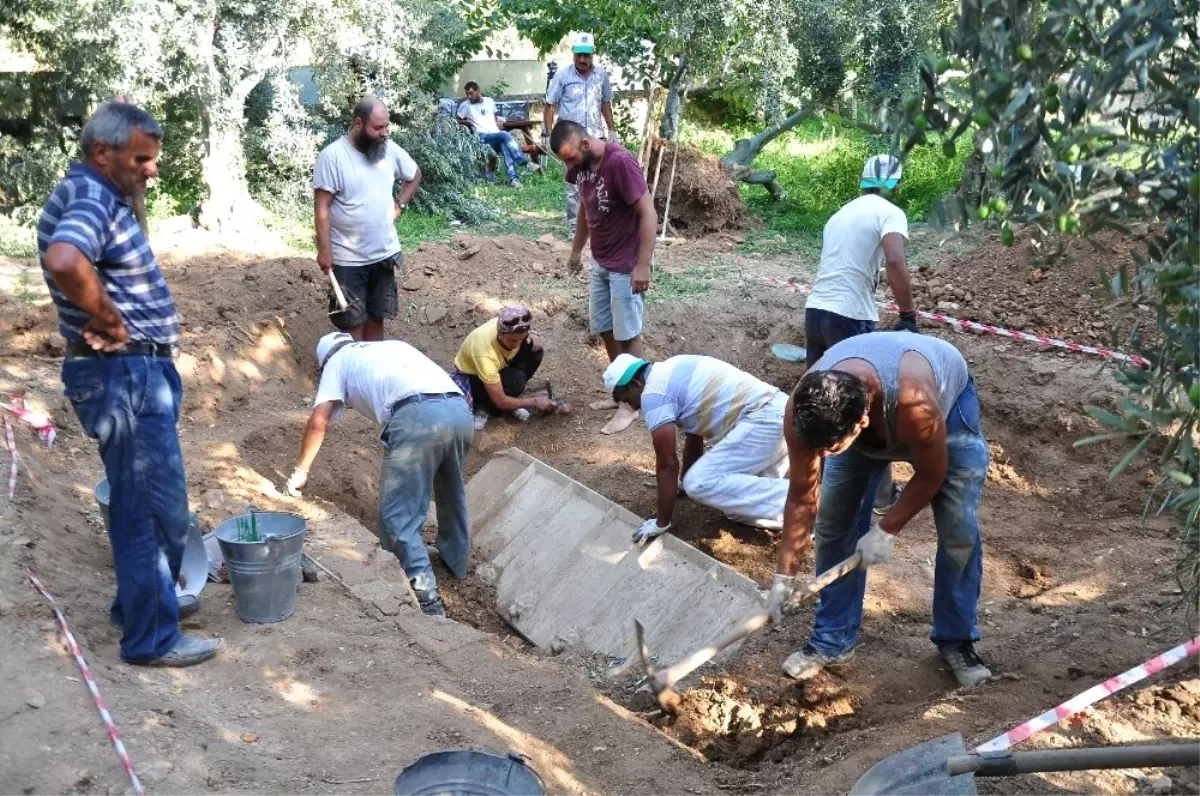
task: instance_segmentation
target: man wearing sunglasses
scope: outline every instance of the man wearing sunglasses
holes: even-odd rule
[[[503,308],[497,316],[475,329],[466,337],[455,358],[451,377],[460,388],[474,412],[474,425],[476,430],[482,429],[492,415],[508,413],[521,422],[529,420],[530,411],[549,412],[554,408],[549,396],[522,397],[528,382],[536,373],[542,362],[543,352],[540,342],[531,332],[532,314],[524,305],[510,305]]]

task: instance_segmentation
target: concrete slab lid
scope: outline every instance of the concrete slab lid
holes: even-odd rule
[[[665,660],[680,657],[720,637],[762,608],[757,583],[669,534],[640,550],[631,544],[631,536],[642,520],[638,516],[517,448],[498,453],[468,484],[468,500],[480,509],[472,518],[472,538],[477,554],[496,569],[497,607],[506,620],[524,636],[543,648],[560,640],[622,660],[634,653],[633,620],[639,617],[647,627],[656,655]]]

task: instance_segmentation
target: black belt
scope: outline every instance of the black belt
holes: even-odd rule
[[[461,398],[464,396],[459,392],[447,392],[443,393],[421,393],[409,396],[396,402],[393,406],[391,410],[393,414],[402,407],[414,403],[425,401],[449,398]]]
[[[121,349],[110,352],[99,351],[91,348],[86,342],[71,341],[66,345],[66,353],[68,358],[107,358],[121,356],[145,356],[173,358],[179,354],[181,348],[176,344],[157,343],[149,341],[129,341]]]

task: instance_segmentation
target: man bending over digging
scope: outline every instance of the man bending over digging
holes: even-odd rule
[[[604,384],[616,400],[641,411],[652,438],[656,457],[657,511],[634,535],[633,540],[639,546],[670,530],[674,506],[681,489],[695,501],[721,511],[739,523],[779,529],[788,488],[786,447],[782,436],[786,395],[780,390],[720,360],[708,356],[680,355],[655,364],[628,354],[620,354],[604,372]],[[682,460],[677,456],[677,430],[685,433]]]

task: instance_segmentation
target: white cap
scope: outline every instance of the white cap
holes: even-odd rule
[[[326,334],[318,341],[316,348],[316,357],[320,368],[324,367],[326,360],[335,346],[342,342],[352,342],[353,338],[348,333],[339,331]]]
[[[595,52],[594,38],[591,33],[580,33],[572,43],[572,52],[576,54],[583,53],[590,54]]]
[[[890,155],[880,155],[869,158],[864,167],[860,184],[860,188],[867,189],[894,189],[902,177],[902,165],[898,159]]]
[[[624,386],[630,382],[642,366],[648,364],[647,360],[642,359],[626,353],[621,353],[606,369],[603,376],[604,387],[610,393],[618,387]]]

